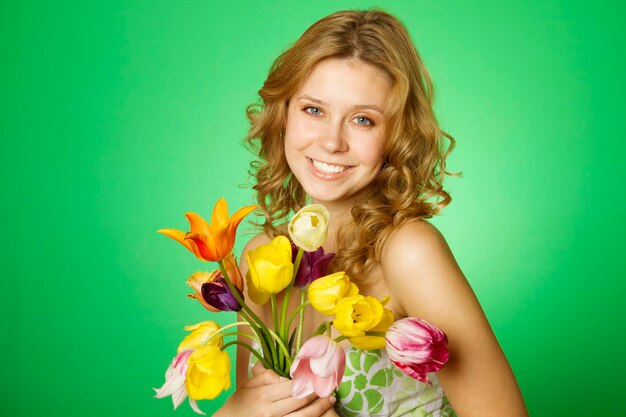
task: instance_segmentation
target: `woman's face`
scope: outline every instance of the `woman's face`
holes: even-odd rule
[[[359,194],[363,193],[377,176],[383,164],[384,135],[384,122],[383,113],[391,87],[391,81],[385,73],[377,68],[363,62],[332,59],[320,62],[289,103],[285,135],[285,153],[288,164],[307,194],[316,202],[326,202],[351,203]]]

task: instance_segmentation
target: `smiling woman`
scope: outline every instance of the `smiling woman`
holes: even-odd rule
[[[330,416],[397,416],[402,415],[463,416],[527,416],[527,412],[514,375],[473,292],[439,231],[427,221],[452,201],[443,186],[446,158],[456,142],[440,128],[433,110],[433,84],[405,28],[397,18],[380,10],[336,12],[315,23],[286,51],[276,59],[259,94],[263,102],[247,107],[251,127],[247,140],[259,158],[252,164],[258,203],[265,215],[262,232],[245,245],[241,271],[255,277],[257,248],[284,232],[286,218],[309,202],[323,204],[327,210],[328,231],[322,250],[337,253],[329,266],[331,274],[312,283],[309,290],[311,304],[318,310],[306,309],[299,330],[310,341],[328,314],[333,314],[336,339],[347,352],[345,373],[336,395],[328,397],[329,390],[315,390],[314,374],[309,387],[296,386],[296,392],[312,394],[292,397],[291,383],[257,364],[248,376],[250,354],[242,348],[237,353],[237,389],[215,415]],[[405,344],[382,337],[392,321],[409,317],[414,319],[400,329],[402,341],[430,334],[431,342],[415,341]],[[424,355],[432,360],[427,367],[421,361],[405,372],[393,370],[400,354],[413,358]],[[287,292],[277,295],[293,315],[299,305],[298,295]],[[261,303],[250,306],[267,324],[272,320],[271,306]],[[395,343],[391,358],[385,353],[385,343]],[[358,291],[351,290],[350,279],[358,284]],[[318,366],[312,373],[322,375],[325,371]]]
[[[356,60],[329,59],[319,63],[307,80],[296,94],[297,99],[290,101],[284,139],[285,156],[292,172],[310,197],[327,205],[351,205],[360,194],[365,194],[383,165],[384,135],[384,116],[381,109],[385,107],[391,86],[391,82],[385,73],[374,67]]]

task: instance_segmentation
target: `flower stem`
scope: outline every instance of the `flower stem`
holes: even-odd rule
[[[212,334],[211,335],[207,340],[202,343],[202,346],[206,345],[209,342],[215,337],[224,331],[230,328],[242,325],[252,326],[246,321],[240,321],[242,322],[238,322],[232,323],[221,328]]]
[[[256,341],[259,345],[261,344],[260,340],[257,335],[241,332],[227,332],[222,335],[223,337],[230,336],[234,336],[247,337],[254,341]]]
[[[239,313],[249,324],[252,329],[256,334],[259,338],[260,344],[265,356],[269,359],[271,358],[273,364],[277,363],[276,350],[275,346],[268,340],[269,336],[269,329],[265,326],[262,327],[254,323],[248,315],[244,310],[240,310]]]
[[[239,291],[237,290],[229,277],[225,267],[221,259],[218,264],[224,278],[230,290],[243,309],[256,323],[258,325],[262,327],[266,327],[262,321],[247,305],[243,299],[239,294]]]
[[[313,334],[314,336],[324,334],[322,333],[326,332],[330,325],[327,321],[324,321],[315,331]]]
[[[270,329],[268,329],[269,332],[278,344],[284,355],[287,362],[288,366],[291,366],[292,361],[289,352],[281,338],[273,331]]]
[[[259,332],[263,332],[267,333],[269,329],[263,322],[249,307],[239,293],[232,282],[224,265],[223,261],[219,260],[218,263],[219,267],[230,290],[243,309],[239,313],[249,322],[254,324],[252,327],[259,336],[260,336]],[[273,360],[273,364],[277,363],[276,350],[272,343],[267,343],[266,349],[271,353]]]
[[[291,328],[291,324],[295,318],[297,314],[303,310],[306,306],[310,304],[310,303],[308,300],[304,302],[302,302],[302,298],[301,297],[301,302],[297,309],[293,312],[288,320],[288,328]]]
[[[272,315],[274,323],[274,329],[280,333],[278,318],[276,294],[271,294],[271,301]]]
[[[247,349],[248,350],[259,359],[267,369],[271,369],[272,368],[268,362],[253,348],[248,344],[244,342],[238,340],[234,340],[223,345],[221,349],[222,351],[226,349],[228,347],[235,344],[239,345]]]
[[[296,351],[297,353],[300,349],[302,341],[302,337],[304,320],[304,309],[306,298],[307,291],[303,289],[300,289],[300,306],[298,307],[299,311],[299,321],[296,339]]]
[[[283,307],[281,313],[281,328],[279,331],[284,339],[285,340],[287,339],[289,330],[286,325],[286,319],[291,290],[293,288],[298,269],[304,252],[303,248],[299,248],[294,265],[293,275],[289,285],[286,290],[283,301]]]

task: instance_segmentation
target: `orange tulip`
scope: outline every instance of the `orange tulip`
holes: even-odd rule
[[[189,222],[191,230],[187,233],[174,229],[164,229],[158,230],[158,232],[179,242],[194,254],[198,259],[206,261],[220,261],[230,255],[234,246],[236,231],[237,227],[244,217],[257,208],[257,206],[247,206],[242,208],[237,211],[229,219],[227,203],[224,198],[220,198],[215,205],[212,215],[212,224],[210,224],[199,215],[193,212],[188,212],[185,215]]]

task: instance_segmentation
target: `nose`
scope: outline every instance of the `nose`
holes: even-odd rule
[[[320,132],[319,144],[324,150],[330,153],[344,152],[348,150],[348,144],[345,137],[345,133],[343,130],[343,126],[340,122],[338,123],[329,123],[327,128],[324,132]]]

